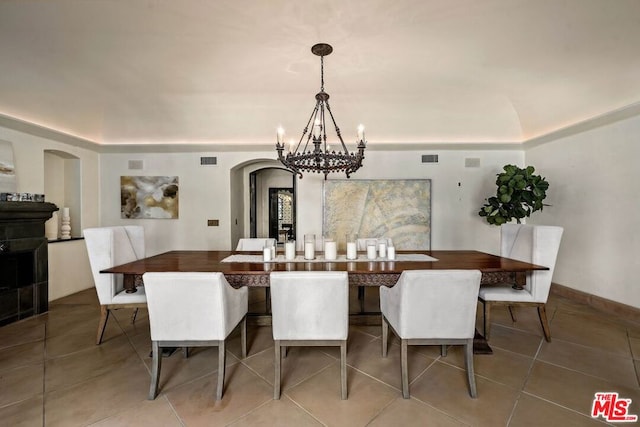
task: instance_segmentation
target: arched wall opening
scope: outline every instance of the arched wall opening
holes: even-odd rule
[[[269,237],[270,234],[274,234],[274,222],[273,213],[278,211],[269,205],[277,203],[277,189],[292,189],[292,222],[279,221],[275,217],[275,223],[280,225],[285,224],[284,228],[278,227],[274,238],[284,240],[286,231],[286,238],[295,238],[296,234],[295,218],[296,206],[296,182],[295,175],[282,166],[280,162],[270,159],[253,159],[234,166],[230,171],[230,187],[231,249],[235,248],[239,239],[243,237]],[[288,230],[287,224],[291,224],[291,231]],[[270,220],[270,210],[272,215]]]

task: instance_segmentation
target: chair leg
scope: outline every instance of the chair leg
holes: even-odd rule
[[[241,322],[241,346],[242,358],[246,358],[247,356],[247,323],[246,314],[245,316]]]
[[[152,341],[152,367],[150,389],[148,399],[153,401],[157,395],[161,366],[161,362],[162,356],[160,353],[159,345],[157,341]]]
[[[490,315],[491,309],[491,303],[488,301],[483,301],[483,331],[485,339],[488,341],[490,337],[491,319]]]
[[[358,298],[360,305],[360,312],[362,313],[364,312],[365,298],[365,287],[363,286],[359,286],[358,289]]]
[[[185,359],[189,357],[189,347],[186,346],[182,348],[183,350],[183,356]]]
[[[508,308],[511,318],[514,323],[517,322],[517,319],[515,315],[515,307],[511,306],[508,306]]]
[[[385,317],[382,314],[382,357],[387,357],[388,337],[388,332],[389,326]]]
[[[446,357],[447,355],[447,345],[443,345],[445,344],[441,345],[441,355],[442,357]]]
[[[465,357],[465,364],[467,372],[469,387],[470,394],[472,398],[477,398],[477,392],[474,372],[473,357],[473,338],[468,340],[464,347]]]
[[[96,345],[97,345],[101,344],[106,326],[106,324],[110,314],[110,310],[108,309],[106,305],[101,305],[101,317],[99,322],[97,334]]]
[[[224,385],[225,373],[226,352],[225,349],[225,341],[221,340],[218,346],[218,379],[216,395],[216,400],[221,400],[222,398]]]
[[[345,340],[340,344],[341,358],[341,399],[346,401],[347,397],[347,372],[346,361],[347,345],[347,341]]]
[[[131,321],[132,324],[134,324],[138,313],[139,308],[135,308],[132,314]]]
[[[408,340],[404,339],[401,339],[401,370],[402,392],[403,398],[408,399],[410,398],[409,390],[408,369],[408,361],[407,357],[408,347]]]
[[[270,289],[271,288],[267,287],[265,289],[265,298],[266,296],[265,303],[265,309],[267,314],[271,312],[271,304]]]
[[[279,340],[275,340],[275,353],[274,364],[275,368],[274,385],[274,399],[279,401],[280,397],[281,377],[281,348]]]
[[[547,342],[551,342],[551,339],[550,330],[547,318],[546,311],[546,307],[543,303],[537,307],[539,317],[542,327],[545,338]]]

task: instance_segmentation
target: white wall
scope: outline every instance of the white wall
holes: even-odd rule
[[[563,226],[565,230],[554,275],[554,282],[585,292],[635,307],[640,309],[640,289],[637,272],[640,262],[640,200],[637,182],[638,169],[637,163],[640,158],[640,117],[635,117],[526,149],[526,163],[536,166],[551,183],[546,202],[554,206],[546,207],[540,215],[533,216],[529,223],[552,224]]]
[[[99,153],[87,149],[18,131],[0,126],[0,139],[12,142],[15,160],[15,168],[18,192],[43,193],[47,196],[45,189],[45,150],[52,150],[66,152],[80,160],[80,186],[82,217],[79,227],[85,228],[99,225]],[[93,286],[93,280],[91,276],[83,241],[69,241],[49,245],[49,301]],[[59,182],[64,182],[67,177],[59,177]],[[79,234],[72,230],[74,235]]]
[[[59,241],[48,245],[49,275],[49,300],[51,301],[94,286],[93,280],[86,248],[84,240],[74,240],[70,241]]]
[[[147,251],[149,255],[171,250],[184,249],[230,249],[232,245],[232,224],[235,229],[235,215],[231,217],[231,170],[239,165],[243,167],[246,175],[253,166],[251,162],[275,157],[275,152],[268,151],[251,153],[243,152],[150,153],[110,153],[101,155],[101,187],[102,225],[131,224],[144,224],[147,236]],[[499,230],[484,223],[477,213],[484,200],[495,192],[495,176],[506,163],[522,164],[524,156],[521,150],[482,150],[474,151],[438,150],[437,152],[411,151],[368,151],[363,168],[353,175],[352,179],[432,178],[432,249],[474,249],[495,253],[499,253]],[[119,184],[121,175],[178,175],[180,180],[180,218],[176,220],[128,220],[120,218],[120,191]],[[306,174],[303,179],[298,180],[297,194],[298,242],[305,233],[322,234],[322,203],[323,175]],[[434,165],[421,163],[421,154],[439,154],[439,163]],[[200,156],[217,156],[217,166],[200,166]],[[464,160],[468,157],[480,158],[481,168],[464,168]],[[132,171],[127,168],[129,159],[144,160],[144,169]],[[207,227],[206,219],[219,219],[220,227]],[[244,209],[245,223],[248,219],[248,205]],[[332,177],[343,179],[344,175]]]

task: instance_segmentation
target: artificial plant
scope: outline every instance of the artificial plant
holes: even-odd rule
[[[543,209],[543,204],[549,184],[544,177],[534,174],[535,169],[532,165],[522,169],[514,165],[504,165],[504,172],[497,174],[496,184],[497,188],[495,196],[489,197],[478,213],[481,217],[485,217],[488,223],[494,225],[501,225],[515,219],[519,224],[523,218],[528,217],[534,212]]]

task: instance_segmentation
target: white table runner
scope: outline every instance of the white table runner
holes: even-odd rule
[[[424,254],[396,254],[396,260],[389,260],[385,258],[377,258],[373,260],[369,260],[365,255],[358,255],[358,258],[354,260],[350,260],[346,259],[346,255],[338,255],[336,260],[325,260],[322,254],[318,255],[314,260],[306,260],[303,255],[297,255],[295,259],[291,260],[286,260],[284,255],[281,254],[276,256],[276,258],[270,261],[264,261],[262,255],[234,254],[223,259],[221,262],[230,263],[279,263],[302,262],[357,262],[376,262],[399,261],[407,262],[408,261],[420,262],[439,261],[435,258]]]

